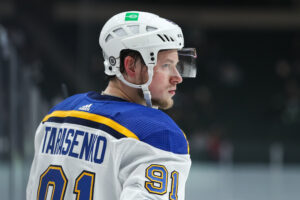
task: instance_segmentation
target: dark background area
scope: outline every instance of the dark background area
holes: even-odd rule
[[[186,79],[179,87],[174,108],[166,111],[179,125],[186,134],[190,142],[192,159],[203,161],[218,162],[224,160],[236,162],[271,162],[274,150],[283,153],[282,159],[286,163],[300,163],[300,82],[300,2],[296,0],[267,0],[253,1],[221,0],[190,2],[165,0],[161,1],[93,1],[84,0],[73,1],[67,0],[59,1],[17,0],[13,1],[3,0],[0,3],[0,23],[6,30],[18,56],[19,77],[24,77],[24,71],[29,72],[30,80],[36,87],[49,108],[53,106],[56,99],[61,99],[79,92],[100,91],[105,88],[103,61],[102,54],[98,41],[99,34],[104,23],[113,15],[122,11],[139,10],[152,12],[176,22],[182,27],[185,38],[185,47],[196,47],[198,52],[198,74],[196,79]],[[4,107],[9,102],[9,82],[5,72],[9,70],[4,63],[1,67],[2,119],[1,137],[11,139],[10,130],[6,125],[5,118],[10,111]],[[25,124],[18,129],[17,137],[25,139],[26,135],[21,133],[27,128]],[[25,145],[20,141],[18,152],[22,154]],[[3,150],[2,158],[8,157]],[[20,103],[23,96],[19,95]],[[21,93],[26,95],[26,89]]]

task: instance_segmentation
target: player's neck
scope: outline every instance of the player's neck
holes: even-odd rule
[[[103,94],[118,97],[127,100],[127,101],[139,104],[146,105],[145,102],[145,100],[138,95],[138,89],[130,87],[126,85],[119,80],[111,80],[108,85],[106,89],[103,92]]]

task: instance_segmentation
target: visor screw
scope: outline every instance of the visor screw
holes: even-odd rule
[[[110,56],[109,58],[109,62],[113,67],[116,63],[116,59],[112,56]]]

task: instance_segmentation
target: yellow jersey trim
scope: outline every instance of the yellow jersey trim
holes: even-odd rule
[[[182,131],[183,134],[186,140],[187,144],[187,149],[189,155],[190,153],[190,149],[188,140],[185,133]]]
[[[139,138],[132,132],[130,130],[111,119],[100,115],[86,112],[80,111],[70,110],[72,111],[63,111],[57,110],[59,111],[55,111],[48,115],[46,115],[42,121],[42,122],[46,122],[49,118],[54,117],[63,117],[61,118],[68,117],[74,117],[83,119],[88,120],[106,125],[124,135],[127,137],[132,138],[139,140]]]

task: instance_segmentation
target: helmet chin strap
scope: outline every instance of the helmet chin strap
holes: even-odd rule
[[[152,107],[151,94],[148,87],[149,86],[143,85],[142,88],[143,93],[145,101],[146,101],[146,105],[149,107]]]

